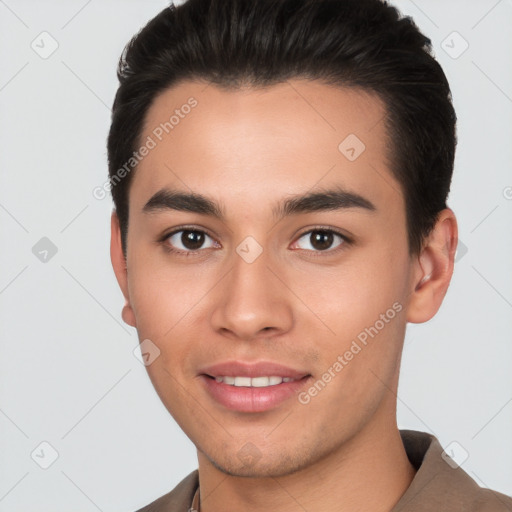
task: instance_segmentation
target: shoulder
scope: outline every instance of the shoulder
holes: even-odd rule
[[[512,497],[489,489],[481,488],[450,456],[443,448],[435,436],[424,432],[408,430],[401,430],[400,432],[405,449],[411,463],[418,470],[411,484],[399,501],[392,512],[420,512],[434,510],[446,512],[458,511],[471,512],[512,512]]]
[[[480,488],[476,496],[475,497],[473,511],[476,512],[512,512],[512,497],[506,495],[489,489]]]
[[[182,480],[173,490],[157,499],[151,503],[140,509],[136,512],[186,512],[190,507],[195,491],[198,486],[198,471],[195,470]]]

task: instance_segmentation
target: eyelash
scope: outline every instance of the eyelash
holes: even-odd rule
[[[204,234],[211,238],[215,240],[214,236],[207,231],[203,229],[199,229],[193,226],[180,226],[163,235],[158,241],[158,242],[162,244],[165,250],[170,253],[175,254],[179,256],[183,256],[188,257],[196,255],[202,251],[204,251],[204,249],[193,251],[184,251],[174,248],[167,243],[168,239],[172,236],[178,233],[183,232],[189,231]]]
[[[347,249],[347,247],[353,244],[353,240],[347,236],[336,230],[328,227],[322,226],[315,226],[304,231],[298,235],[295,239],[294,244],[303,237],[308,234],[316,232],[321,232],[325,233],[332,234],[341,238],[341,242],[338,246],[333,249],[327,249],[323,251],[319,250],[298,249],[294,249],[308,252],[311,257],[324,257],[331,256]]]
[[[309,252],[314,257],[320,257],[326,255],[336,254],[340,251],[353,244],[353,240],[347,236],[334,229],[322,226],[316,226],[305,231],[298,235],[294,243],[300,239],[305,235],[320,231],[338,236],[342,239],[342,243],[333,249],[328,249],[324,251],[313,251],[305,249],[293,249],[296,250],[301,250]],[[205,249],[201,249],[194,251],[183,251],[172,247],[167,242],[170,237],[181,232],[191,231],[206,235],[216,242],[214,237],[207,231],[193,226],[180,226],[165,234],[157,240],[162,245],[167,252],[178,255],[188,257],[196,255]]]

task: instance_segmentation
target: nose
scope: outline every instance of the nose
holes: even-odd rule
[[[214,330],[233,339],[249,341],[281,334],[291,329],[294,321],[292,306],[293,294],[287,286],[285,277],[279,269],[269,261],[269,258],[264,251],[255,261],[249,263],[237,255],[234,256],[231,270],[216,288],[215,300],[211,323]]]

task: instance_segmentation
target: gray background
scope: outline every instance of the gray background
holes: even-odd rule
[[[0,106],[1,110],[0,265],[0,511],[132,511],[168,491],[196,466],[195,449],[162,406],[142,365],[132,352],[138,345],[136,332],[121,321],[122,298],[109,262],[110,198],[96,200],[91,190],[104,183],[107,171],[105,142],[110,122],[110,109],[117,86],[115,66],[126,41],[167,4],[163,1],[91,0],[46,1],[0,0]],[[459,143],[450,204],[458,216],[461,244],[452,284],[439,314],[429,323],[408,327],[398,398],[398,426],[432,432],[479,484],[512,494],[512,274],[510,270],[512,249],[512,65],[512,0],[437,1],[402,0],[396,3],[433,41],[436,54],[450,80],[459,121]]]

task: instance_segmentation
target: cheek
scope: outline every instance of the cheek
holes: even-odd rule
[[[336,268],[314,272],[302,272],[300,278],[300,293],[308,307],[316,317],[320,327],[322,322],[326,335],[329,330],[334,339],[347,340],[356,337],[359,333],[379,320],[380,315],[391,309],[390,315],[394,316],[393,305],[397,302],[403,306],[407,285],[407,260],[398,254],[383,250],[379,252],[374,251],[362,258],[352,257]],[[289,275],[292,281],[298,276]]]
[[[172,377],[168,372],[180,379],[193,376],[192,364],[194,353],[206,338],[205,329],[208,316],[208,302],[205,295],[212,288],[215,277],[212,270],[199,270],[186,265],[171,265],[164,258],[158,257],[152,259],[143,253],[139,258],[132,258],[129,277],[130,298],[137,322],[137,330],[140,341],[148,339],[155,343],[160,351],[158,359],[146,368],[156,388],[180,387],[172,384]]]
[[[391,393],[399,366],[401,349],[405,330],[405,314],[400,302],[379,301],[369,296],[365,307],[361,307],[359,303],[349,303],[346,309],[338,302],[339,322],[331,317],[331,324],[336,335],[319,337],[319,350],[322,355],[322,361],[318,366],[314,382],[299,399],[301,404],[305,404],[308,415],[321,421],[327,412],[330,419],[326,424],[326,436],[331,428],[333,437],[339,436],[338,425],[348,434],[369,419],[385,398],[395,400]],[[364,293],[358,298],[365,298]]]
[[[140,257],[134,257],[131,263],[129,278],[130,301],[136,317],[139,336],[162,338],[168,337],[173,330],[186,324],[200,304],[205,292],[208,288],[208,280],[205,273],[186,265],[172,266],[161,257],[151,258],[144,255]]]
[[[341,399],[347,403],[363,402],[383,387],[382,381],[390,386],[399,362],[401,348],[406,326],[405,307],[407,284],[407,253],[385,249],[379,252],[375,251],[363,261],[353,261],[320,278],[318,274],[307,279],[305,283],[304,296],[308,297],[308,304],[328,328],[318,332],[318,347],[322,357],[321,371],[330,371],[335,374],[337,383],[332,388],[332,400]]]

